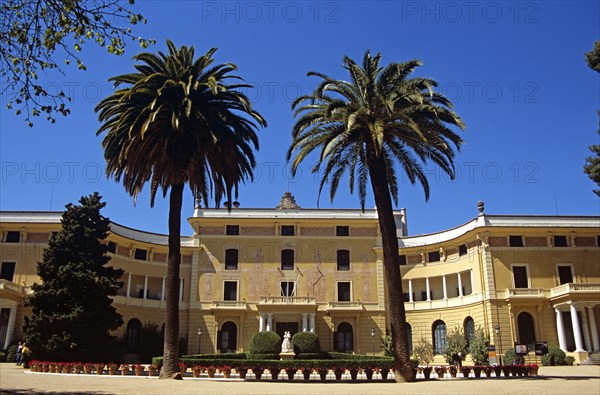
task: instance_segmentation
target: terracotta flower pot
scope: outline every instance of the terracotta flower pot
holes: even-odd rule
[[[389,369],[382,369],[381,368],[380,373],[382,377],[382,380],[387,380],[389,372]]]
[[[311,373],[311,369],[304,369],[302,373],[304,378],[304,380],[310,380]]]
[[[245,379],[247,374],[248,370],[247,368],[239,368],[235,370],[238,372],[240,379]]]
[[[336,369],[335,368],[334,373],[336,380],[340,381],[343,373],[344,373],[344,369]]]
[[[373,376],[373,369],[366,368],[365,370],[364,368],[364,372],[366,376],[367,380],[371,381]]]
[[[358,370],[359,369],[349,369],[349,370],[351,377],[352,380],[357,380]]]
[[[328,369],[319,369],[318,372],[319,375],[321,380],[324,381],[326,380],[328,372]]]

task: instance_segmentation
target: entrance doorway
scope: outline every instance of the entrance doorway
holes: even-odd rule
[[[283,337],[286,331],[289,331],[292,336],[296,333],[298,332],[298,328],[299,326],[297,322],[277,322],[276,325],[276,332],[283,340]]]

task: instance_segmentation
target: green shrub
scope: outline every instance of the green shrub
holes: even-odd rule
[[[420,337],[422,338],[413,346],[413,357],[419,361],[423,365],[428,365],[433,359],[433,348],[432,344],[427,341],[424,337]]]
[[[258,332],[253,335],[250,340],[249,345],[249,354],[279,354],[281,350],[281,344],[282,340],[280,336],[276,333],[271,331],[266,331],[264,332]]]
[[[248,355],[248,359],[259,360],[266,360],[279,359],[280,357],[279,353],[249,353]]]
[[[221,353],[217,354],[198,354],[184,355],[180,358],[185,358],[190,359],[188,358],[197,359],[218,359],[226,357],[228,359],[247,359],[248,357],[246,353],[228,353],[224,354]]]
[[[524,364],[525,361],[523,356],[519,355],[517,355],[513,347],[504,354],[504,365],[519,364]]]
[[[318,353],[321,351],[319,339],[315,333],[311,332],[299,332],[293,335],[291,342],[293,346],[294,351],[297,355],[305,353]]]
[[[572,356],[567,356],[566,355],[565,360],[566,365],[571,366],[573,366],[575,361],[575,358]]]
[[[5,352],[0,352],[0,362],[6,362],[6,356],[7,356]]]
[[[482,328],[478,327],[475,331],[470,343],[470,350],[471,356],[475,365],[487,365],[489,362],[489,353],[488,348],[490,340],[488,336]]]
[[[393,355],[393,345],[392,336],[389,334],[382,338],[382,342],[381,346],[383,353],[384,356],[392,357]]]
[[[458,327],[453,328],[455,329],[451,329],[447,332],[446,341],[446,346],[443,351],[443,354],[448,364],[454,364],[452,356],[459,353],[464,356],[467,352],[467,343],[466,338],[462,329]]]
[[[552,364],[552,359],[550,355],[546,354],[547,355],[542,355],[541,360],[543,366],[551,366]]]
[[[565,351],[564,353],[559,347],[552,345],[548,347],[548,355],[550,356],[551,360],[551,365],[554,366],[566,365],[567,364]]]
[[[330,359],[328,353],[324,352],[321,352],[317,353],[305,353],[299,354],[295,356],[295,359],[302,360],[317,360],[315,359],[323,360]]]
[[[16,357],[18,346],[17,344],[13,344],[9,346],[7,351],[6,360],[8,362],[16,362]]]

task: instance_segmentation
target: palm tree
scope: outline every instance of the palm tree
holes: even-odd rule
[[[326,182],[330,182],[330,197],[332,201],[343,175],[347,170],[350,193],[357,186],[361,205],[364,211],[368,179],[370,181],[377,209],[382,239],[383,260],[389,300],[389,316],[394,352],[394,364],[397,382],[412,381],[405,326],[406,321],[398,253],[398,243],[393,213],[392,198],[396,206],[398,201],[397,164],[412,183],[421,183],[427,200],[429,196],[429,186],[422,164],[432,161],[454,178],[454,147],[459,150],[463,140],[448,127],[453,125],[465,129],[462,120],[451,110],[452,102],[433,90],[438,84],[429,78],[407,78],[422,63],[416,59],[403,63],[393,63],[384,68],[380,66],[381,55],[372,56],[366,51],[361,67],[348,57],[344,57],[344,67],[350,75],[350,81],[336,80],[318,72],[309,72],[308,75],[320,78],[320,83],[311,94],[297,98],[292,105],[297,119],[292,131],[293,141],[287,153],[288,162],[296,151],[291,167],[294,173],[302,161],[315,150],[320,154],[312,173],[323,170],[319,191],[319,197]]]
[[[161,378],[175,377],[178,370],[179,318],[178,302],[179,286],[181,207],[184,185],[188,184],[194,196],[208,202],[211,194],[217,208],[224,197],[231,203],[233,191],[237,199],[239,183],[252,176],[255,165],[254,149],[258,149],[257,127],[266,125],[266,121],[252,107],[248,99],[239,89],[252,86],[237,82],[242,78],[231,73],[236,70],[236,65],[229,63],[211,66],[216,47],[194,60],[194,48],[183,46],[179,49],[168,39],[168,54],[142,53],[134,56],[136,72],[110,78],[117,90],[96,106],[101,126],[96,134],[106,133],[102,143],[107,164],[107,175],[121,181],[129,194],[135,198],[149,180],[152,207],[157,190],[161,187],[164,198],[170,189],[169,205],[168,268],[166,280],[166,306],[164,352],[164,364],[160,374]],[[228,85],[230,79],[237,83]]]

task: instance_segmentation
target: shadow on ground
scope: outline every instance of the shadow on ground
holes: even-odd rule
[[[0,395],[28,395],[33,394],[56,395],[83,395],[94,394],[101,395],[105,394],[107,395],[110,393],[98,391],[73,392],[75,391],[41,391],[30,389],[10,389],[2,388],[0,391]]]

